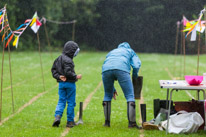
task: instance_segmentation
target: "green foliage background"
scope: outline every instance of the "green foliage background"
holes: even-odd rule
[[[52,0],[34,0],[36,1],[28,0],[0,0],[0,6],[3,7],[7,3],[7,11],[11,28],[14,30],[26,20],[32,17],[35,11],[37,11],[40,18],[44,17],[50,20],[61,21],[68,21],[77,20],[75,27],[75,41],[80,44],[80,48],[92,49],[104,51],[110,50],[116,47],[121,42],[125,41],[129,42],[134,50],[138,52],[174,53],[175,38],[176,36],[176,22],[181,21],[183,14],[190,20],[197,19],[201,10],[206,6],[206,1],[182,0],[60,0],[56,1]],[[53,49],[57,49],[63,46],[65,42],[72,39],[72,24],[64,25],[60,25],[49,22],[46,23],[50,42]],[[34,45],[37,44],[36,36],[31,29],[27,29],[21,37],[19,46],[19,50],[31,50],[35,49]],[[44,50],[48,50],[48,44],[43,25],[39,30],[41,43]],[[189,36],[186,42],[186,53],[196,53],[196,42],[189,42]],[[202,52],[205,52],[204,34],[200,34],[202,38],[201,45]],[[181,42],[179,37],[179,44]],[[178,51],[180,51],[179,47]]]

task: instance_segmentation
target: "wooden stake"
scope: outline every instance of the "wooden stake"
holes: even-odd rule
[[[199,32],[198,45],[198,53],[197,66],[197,76],[199,73],[199,56],[200,52],[199,54],[200,50],[200,34]]]
[[[205,25],[206,28],[206,11],[204,11],[204,15]],[[206,29],[205,31],[205,53],[206,51]],[[206,10],[206,5],[205,8]]]
[[[75,25],[76,21],[75,19],[73,24],[72,31],[72,39],[74,42],[75,38]]]
[[[42,74],[43,86],[45,92],[45,86],[44,79],[43,70],[42,63],[41,54],[40,50],[41,52],[40,48],[40,44],[39,35],[37,31],[38,46],[39,44],[38,48],[39,46],[39,55],[40,59],[41,71]]]
[[[10,45],[8,42],[8,47],[9,59],[9,63],[10,73],[10,77],[11,91],[12,102],[13,114],[14,112],[14,105],[13,92],[12,79],[12,75],[11,64],[11,60],[10,49]],[[8,33],[7,31],[7,35],[8,37]]]
[[[50,54],[51,56],[52,61],[53,60],[53,56],[51,51],[51,47],[49,39],[47,30],[46,25],[46,23],[44,23],[44,27],[47,40],[49,47]]]
[[[184,73],[183,73],[185,77],[185,63],[186,65],[185,61],[186,63],[185,53],[186,55],[185,50],[185,32],[183,32],[183,37],[184,35],[183,40],[183,48],[184,60]]]
[[[176,59],[177,51],[178,43],[179,31],[180,21],[177,21],[177,25],[176,36],[175,51],[175,55],[174,64],[174,75],[175,77],[176,65]]]
[[[181,58],[180,63],[181,61],[180,66],[180,78],[182,78],[182,61],[183,47],[183,42],[184,36],[184,32],[181,32],[181,43],[180,54],[181,56],[180,60]],[[182,31],[184,28],[183,23],[182,25]]]
[[[2,65],[1,69],[2,67],[1,74],[1,94],[0,107],[0,121],[1,123],[1,119],[2,107],[2,98],[3,94],[2,96],[3,92],[3,75],[4,61],[4,57],[5,43],[5,38],[3,44],[2,58]],[[4,32],[5,34],[5,29]]]
[[[3,90],[3,75],[4,61],[4,57],[5,43],[5,38],[3,41],[3,45],[2,58],[2,64],[1,77],[1,93],[0,106],[0,121],[1,123],[1,118],[2,108],[2,104]],[[6,29],[8,28],[4,28],[4,36],[7,31]],[[6,26],[6,22],[7,24],[6,20],[3,27]],[[4,15],[4,19],[5,21],[5,17]]]
[[[183,32],[183,36],[182,39],[183,37],[182,41],[182,45],[184,57],[184,66],[183,73],[184,75],[182,76],[185,76],[185,32]],[[184,30],[184,24],[182,26],[182,30]],[[182,20],[184,22],[184,14]]]

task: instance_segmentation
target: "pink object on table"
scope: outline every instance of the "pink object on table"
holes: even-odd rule
[[[185,75],[185,80],[186,80],[188,84],[193,85],[199,85],[203,80],[203,76],[198,76],[192,75],[188,76],[190,75],[186,76]]]

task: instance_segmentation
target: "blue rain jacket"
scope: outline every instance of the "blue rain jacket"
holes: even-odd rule
[[[124,71],[130,73],[131,69],[132,66],[133,70],[133,77],[137,77],[138,75],[139,70],[141,66],[141,62],[139,58],[136,54],[130,47],[130,45],[126,42],[119,44],[117,48],[113,50],[108,53],[102,67],[102,73],[109,70],[112,70],[116,69]]]

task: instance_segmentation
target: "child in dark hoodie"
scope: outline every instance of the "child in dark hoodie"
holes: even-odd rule
[[[77,75],[75,74],[74,67],[74,63],[72,59],[77,55],[80,49],[79,50],[78,44],[72,41],[68,41],[64,46],[63,52],[62,53],[54,62],[51,70],[52,72],[53,77],[59,82],[59,92],[58,90],[59,98],[58,103],[56,107],[55,114],[55,119],[52,126],[59,126],[62,115],[64,110],[66,106],[66,101],[68,105],[67,108],[67,125],[65,126],[72,128],[74,125],[75,127],[74,116],[74,108],[76,104],[75,97],[76,99],[76,87],[75,83],[77,80],[82,78],[82,76],[81,74]]]

